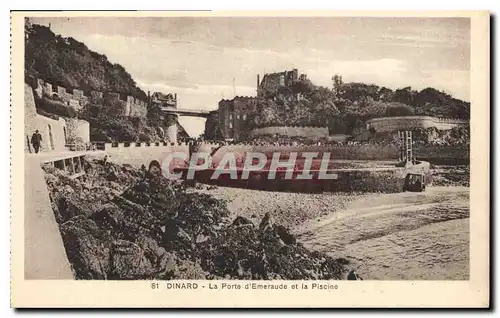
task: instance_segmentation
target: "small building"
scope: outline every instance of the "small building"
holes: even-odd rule
[[[251,114],[257,113],[258,105],[262,103],[262,99],[254,97],[247,97],[237,96],[231,100],[221,100],[218,107],[219,125],[223,138],[224,139],[231,139],[240,140],[248,138],[252,127],[251,122]]]
[[[229,140],[244,140],[251,137],[251,131],[253,128],[252,115],[262,111],[262,107],[266,104],[266,100],[285,101],[297,101],[301,100],[302,96],[293,90],[293,84],[303,81],[307,81],[307,77],[304,73],[299,75],[297,68],[292,70],[274,73],[265,74],[260,82],[260,75],[257,75],[257,97],[241,96],[237,96],[230,100],[224,99],[219,102],[217,111],[213,111],[208,117],[205,129],[205,137],[208,139],[219,139],[217,133],[222,139]]]

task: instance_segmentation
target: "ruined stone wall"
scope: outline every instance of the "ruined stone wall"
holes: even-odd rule
[[[367,129],[373,128],[378,132],[388,132],[397,130],[420,129],[435,128],[439,130],[448,130],[461,125],[468,125],[469,121],[458,119],[438,118],[427,116],[401,116],[399,117],[389,117],[375,118],[367,121]]]
[[[126,116],[135,117],[141,117],[145,118],[147,115],[147,103],[131,96],[127,96],[127,109],[129,109],[129,111]]]
[[[105,92],[91,91],[85,92],[78,89],[66,88],[46,82],[41,79],[30,80],[35,92],[40,98],[44,96],[50,98],[56,96],[69,106],[78,110],[86,104],[90,102],[98,104],[102,103],[103,100],[110,101],[119,104],[122,110],[121,114],[132,117],[146,117],[147,113],[147,102],[138,99],[131,96],[123,96],[123,94],[112,92]]]
[[[265,74],[263,78],[261,83],[259,83],[258,92],[258,97],[262,97],[264,92],[270,92],[275,95],[277,91],[280,87],[287,86],[292,82],[298,79],[298,69],[292,69],[294,70],[274,73]]]
[[[266,97],[266,93],[271,95],[274,96],[278,93],[279,88],[288,87],[291,83],[299,78],[297,69],[292,69],[294,70],[274,73],[265,74],[262,80],[258,85],[257,93],[258,97]]]
[[[461,126],[465,126],[469,125],[469,121],[465,120],[450,118],[435,118],[434,123],[435,123],[435,127],[439,130],[449,130],[455,127]]]

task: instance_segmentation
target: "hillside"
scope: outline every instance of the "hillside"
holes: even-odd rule
[[[445,93],[432,88],[426,88],[420,91],[413,90],[409,87],[393,90],[389,88],[366,83],[344,83],[341,76],[337,75],[332,77],[333,87],[329,88],[314,85],[310,80],[297,81],[289,87],[294,94],[300,94],[300,100],[275,100],[274,96],[267,96],[267,100],[262,102],[266,105],[250,115],[254,127],[276,125],[328,126],[331,133],[346,134],[354,134],[363,128],[367,120],[376,117],[386,117],[420,115],[452,118],[469,119],[470,113],[470,103],[455,98]]]
[[[87,92],[93,91],[118,93],[122,96],[132,96],[144,102],[148,100],[147,94],[138,87],[132,77],[121,65],[110,62],[106,56],[90,50],[86,45],[70,37],[66,38],[55,34],[47,27],[35,24],[31,25],[27,24],[25,30],[25,81],[32,84],[35,77],[43,81],[69,89],[77,89]],[[122,112],[119,103],[104,99],[90,99],[77,111],[63,102],[56,96],[44,96],[35,98],[37,112],[41,115],[53,118],[62,117],[76,117],[90,122],[90,141],[123,142],[132,142],[136,141],[149,142],[161,141],[166,138],[164,130],[166,124],[158,107],[148,106],[148,117],[130,117]]]
[[[40,25],[35,24],[26,28],[25,49],[25,76],[35,78],[40,78],[53,84],[68,88],[76,88],[86,91],[116,92],[133,96],[145,101],[148,95],[138,87],[132,77],[121,65],[111,63],[106,56],[90,50],[84,43],[78,41],[71,37],[66,38],[55,34],[47,27]]]

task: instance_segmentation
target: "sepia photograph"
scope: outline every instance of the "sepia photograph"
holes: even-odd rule
[[[21,110],[24,151],[16,159],[23,162],[23,210],[11,212],[23,214],[21,243],[23,281],[149,281],[152,288],[181,289],[240,289],[230,281],[250,281],[250,290],[286,289],[289,281],[310,281],[313,289],[342,290],[341,281],[431,281],[468,282],[471,278],[471,210],[488,218],[488,210],[471,206],[471,171],[476,171],[485,192],[489,191],[481,170],[471,170],[472,159],[489,158],[489,142],[483,139],[482,153],[471,153],[472,125],[489,125],[488,103],[475,105],[471,85],[472,43],[471,16],[373,16],[199,15],[177,16],[40,14],[24,13],[23,68],[13,80],[20,90],[23,77],[23,103],[10,106]],[[473,124],[472,118],[482,111],[485,115]]]

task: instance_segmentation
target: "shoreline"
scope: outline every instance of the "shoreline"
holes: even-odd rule
[[[350,261],[349,267],[354,268],[365,279],[386,279],[401,280],[409,279],[432,280],[442,278],[460,280],[468,279],[469,258],[468,254],[469,212],[470,208],[468,200],[470,188],[465,186],[431,186],[423,193],[406,192],[394,194],[378,193],[362,194],[328,193],[317,194],[276,192],[270,193],[258,190],[223,188],[197,190],[228,201],[228,208],[232,218],[243,216],[255,223],[267,212],[279,223],[289,227],[291,233],[297,237],[297,241],[312,251],[322,252],[334,258],[344,258]]]

